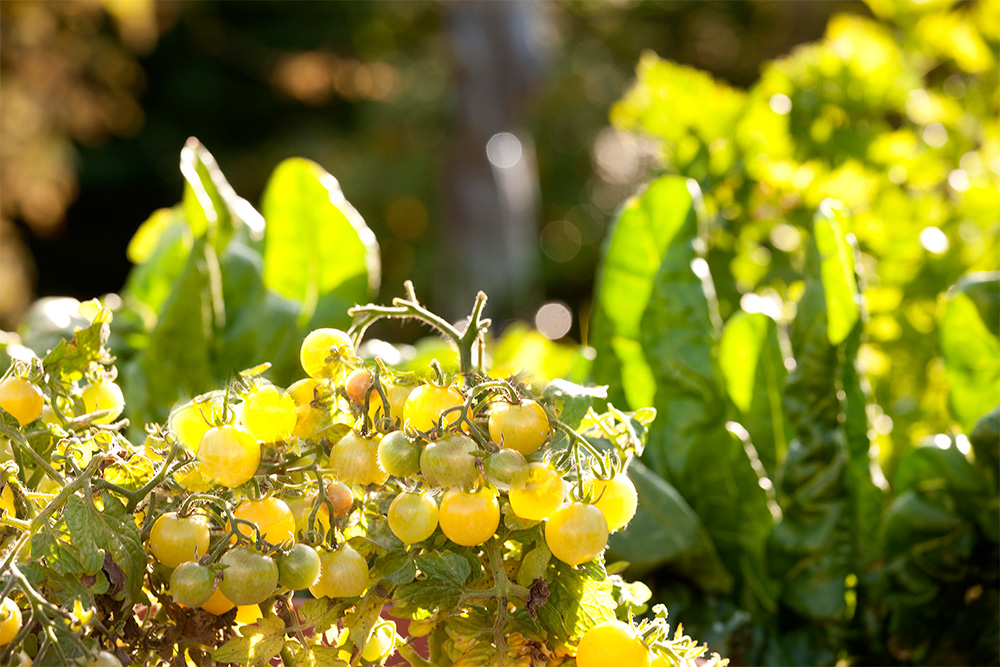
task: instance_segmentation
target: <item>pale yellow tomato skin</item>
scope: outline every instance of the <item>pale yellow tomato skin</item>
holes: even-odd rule
[[[438,520],[442,531],[449,540],[462,546],[477,546],[486,542],[497,532],[500,520],[500,509],[496,496],[490,489],[483,489],[478,492],[469,493],[458,489],[452,489],[445,493],[440,506]]]
[[[304,339],[300,349],[300,362],[305,373],[313,378],[326,380],[341,381],[348,372],[342,359],[354,355],[354,347],[350,338],[345,332],[331,328],[320,328],[309,333]]]
[[[37,385],[17,377],[9,376],[0,383],[0,406],[17,420],[20,426],[24,426],[41,416],[44,405],[44,397],[42,391]]]
[[[243,403],[243,423],[249,433],[262,442],[272,443],[286,440],[292,435],[297,421],[296,404],[292,397],[280,388],[272,386],[264,386],[251,393]]]
[[[198,469],[209,479],[228,488],[235,488],[249,481],[257,471],[261,457],[261,450],[259,442],[247,432],[231,425],[209,428],[200,442],[197,455],[198,461]]]
[[[21,611],[17,604],[12,599],[4,597],[0,605],[0,646],[8,645],[11,642],[21,629],[23,620]]]
[[[613,532],[626,526],[634,516],[637,510],[638,502],[637,492],[634,485],[623,472],[609,480],[594,479],[591,489],[594,499],[594,505],[600,509],[607,520],[609,529]]]
[[[544,409],[534,400],[526,399],[517,404],[502,402],[497,403],[492,407],[488,420],[488,426],[491,439],[502,447],[514,449],[523,455],[528,456],[538,450],[549,439],[550,425]]]
[[[81,394],[87,413],[91,413],[100,410],[110,409],[112,411],[104,416],[94,420],[95,424],[109,424],[115,421],[121,414],[124,408],[124,397],[121,389],[112,382],[102,382],[85,387]]]
[[[576,659],[578,667],[650,667],[650,652],[627,623],[619,621],[609,621],[596,626],[585,633],[578,646]]]

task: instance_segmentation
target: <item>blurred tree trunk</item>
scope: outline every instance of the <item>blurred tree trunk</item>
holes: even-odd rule
[[[482,290],[489,294],[491,316],[525,315],[541,299],[538,230],[538,178],[533,142],[521,124],[542,70],[541,44],[534,37],[545,12],[541,4],[528,0],[513,0],[493,2],[458,1],[444,4],[455,66],[453,130],[444,172],[445,222],[440,231],[447,260],[437,268],[435,305],[452,319],[465,315],[477,291]]]

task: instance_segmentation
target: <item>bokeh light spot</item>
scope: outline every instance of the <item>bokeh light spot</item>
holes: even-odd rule
[[[775,113],[781,115],[786,115],[791,112],[792,104],[791,99],[786,95],[782,93],[776,93],[769,98],[769,108]]]
[[[569,331],[572,325],[572,312],[565,303],[558,301],[553,301],[545,304],[538,309],[535,316],[535,327],[542,335],[552,340],[562,339]]]
[[[502,132],[494,135],[489,139],[486,148],[487,157],[491,164],[498,168],[504,169],[512,167],[519,162],[523,154],[521,143],[513,134],[506,132]]]
[[[950,248],[950,242],[944,232],[937,227],[933,226],[925,227],[920,233],[919,238],[920,244],[929,252],[938,255],[944,254]]]

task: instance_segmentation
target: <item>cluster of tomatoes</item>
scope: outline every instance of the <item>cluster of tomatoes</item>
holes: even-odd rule
[[[478,550],[503,532],[500,525],[522,529],[540,525],[550,557],[575,568],[601,557],[611,533],[626,526],[637,510],[637,491],[622,468],[629,452],[601,459],[579,450],[581,437],[559,421],[551,406],[519,382],[480,377],[448,383],[438,369],[437,382],[393,372],[377,361],[366,363],[356,356],[353,340],[343,331],[319,328],[305,337],[299,353],[305,377],[285,389],[265,382],[256,368],[228,387],[175,407],[163,427],[148,427],[149,438],[137,451],[154,465],[170,467],[171,476],[137,507],[136,520],[153,563],[145,587],[163,602],[221,617],[235,610],[234,623],[253,623],[264,615],[260,605],[277,595],[306,590],[315,598],[357,599],[378,582],[369,573],[374,551],[352,547],[373,510],[410,554],[425,553],[448,543]],[[596,625],[568,650],[580,667],[614,664],[639,667],[669,663],[643,641],[632,624],[620,620]],[[23,426],[38,418],[47,407],[42,391],[26,379],[10,374],[0,384],[0,406]],[[103,379],[84,386],[78,395],[93,424],[112,424],[122,412],[124,400],[114,381]],[[394,623],[381,619],[366,638],[351,641],[366,664],[385,663],[399,640]],[[549,555],[537,549],[521,556],[515,578],[524,591],[547,576]],[[0,646],[10,642],[19,632],[23,614],[13,599],[0,600]],[[12,516],[15,509],[6,494],[0,501]]]
[[[192,502],[187,512],[170,512],[155,519],[147,542],[154,559],[172,570],[168,589],[175,602],[221,615],[238,606],[238,619],[251,620],[260,614],[257,606],[279,590],[308,590],[315,597],[346,598],[360,595],[370,586],[368,561],[337,534],[337,525],[366,493],[393,493],[385,515],[389,529],[405,545],[419,545],[439,531],[456,546],[477,547],[495,536],[502,520],[501,501],[509,502],[509,512],[527,524],[544,521],[545,542],[554,557],[574,567],[601,556],[611,532],[625,526],[637,510],[637,492],[624,472],[602,479],[591,474],[570,484],[566,470],[556,469],[547,453],[554,431],[545,407],[507,383],[477,394],[454,384],[409,381],[357,358],[350,337],[337,329],[318,329],[304,338],[299,357],[308,377],[284,389],[262,382],[241,393],[243,401],[233,404],[220,392],[183,405],[172,413],[164,435],[192,451],[198,464],[178,474],[178,482],[190,492],[221,486],[242,491],[259,472],[263,451],[295,441],[327,443],[329,452],[296,461],[303,467],[313,465],[324,481],[324,497],[267,495],[238,501],[224,527],[229,542],[216,563],[206,562],[211,546],[212,520]]]

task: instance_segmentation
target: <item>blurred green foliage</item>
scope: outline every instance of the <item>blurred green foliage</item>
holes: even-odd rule
[[[892,468],[901,452],[893,443],[907,443],[951,427],[945,399],[945,378],[935,348],[925,342],[935,329],[938,295],[965,272],[1000,268],[997,212],[1000,208],[1000,92],[995,77],[1000,49],[1000,2],[952,4],[871,3],[884,22],[843,15],[831,20],[826,37],[764,67],[760,80],[746,93],[712,80],[710,75],[646,54],[638,67],[638,82],[611,112],[614,124],[655,139],[664,170],[697,180],[710,218],[707,259],[714,272],[722,316],[736,312],[745,293],[772,294],[792,300],[802,292],[800,275],[813,212],[825,197],[840,200],[851,212],[850,232],[861,249],[859,272],[868,313],[867,336],[861,351],[864,372],[885,415],[875,419],[882,459]]]
[[[995,76],[1000,48],[1000,3],[871,4],[880,21],[842,15],[831,20],[826,37],[766,66],[758,83],[745,92],[714,81],[708,74],[647,55],[640,61],[637,83],[611,113],[615,124],[653,139],[664,172],[619,210],[599,269],[590,342],[596,349],[594,378],[624,389],[609,399],[631,408],[651,404],[658,410],[640,471],[640,512],[631,528],[611,541],[618,556],[636,563],[676,614],[734,660],[746,664],[995,664],[1000,657],[1000,547],[998,543],[997,422],[1000,406],[1000,228],[1000,93]]]

